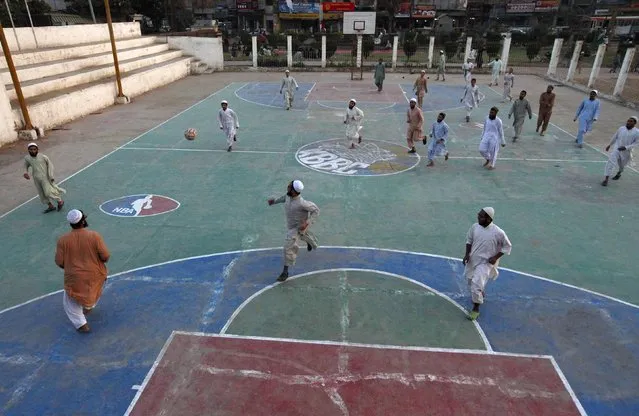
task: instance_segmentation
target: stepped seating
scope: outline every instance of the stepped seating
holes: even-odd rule
[[[96,42],[62,47],[44,48],[11,53],[33,125],[46,130],[115,104],[117,92],[111,45],[108,41]],[[159,43],[155,37],[146,37],[136,36],[116,40],[123,93],[130,98],[187,76],[198,63],[191,56],[185,56],[181,50],[170,50],[168,43]],[[16,126],[22,126],[23,122],[17,97],[5,60],[0,58],[0,77],[5,86],[12,108]]]

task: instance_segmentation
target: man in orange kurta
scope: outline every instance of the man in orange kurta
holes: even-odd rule
[[[547,87],[547,91],[541,94],[539,102],[539,109],[536,132],[539,132],[540,127],[542,126],[540,136],[544,136],[544,134],[548,126],[552,112],[555,100],[555,93],[553,93],[554,86],[550,85]]]
[[[423,138],[423,123],[424,119],[422,110],[416,105],[417,101],[414,97],[410,101],[410,107],[407,112],[407,121],[408,125],[407,132],[407,142],[409,149],[408,153],[416,153],[415,144],[416,141],[421,141]]]
[[[73,230],[60,237],[57,243],[55,258],[56,264],[64,270],[64,285],[63,306],[66,314],[76,329],[80,332],[89,332],[90,330],[85,316],[95,307],[102,293],[103,287],[107,277],[107,270],[105,264],[110,259],[110,253],[99,233],[87,229],[88,225],[86,218],[82,211],[75,209],[68,212],[67,218]]]

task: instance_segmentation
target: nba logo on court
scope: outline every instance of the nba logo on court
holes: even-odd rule
[[[179,202],[171,198],[165,196],[149,194],[141,194],[139,195],[132,195],[126,196],[105,202],[99,207],[102,212],[109,215],[123,217],[141,217],[158,215],[170,212],[175,210],[180,206]]]

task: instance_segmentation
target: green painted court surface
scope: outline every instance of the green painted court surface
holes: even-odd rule
[[[435,168],[426,168],[424,158],[411,170],[388,176],[348,177],[316,172],[298,163],[294,153],[307,143],[343,137],[342,111],[317,106],[290,112],[241,100],[233,92],[246,85],[235,82],[65,182],[67,208],[78,207],[88,213],[91,227],[101,232],[113,254],[108,269],[113,273],[178,258],[231,250],[281,246],[285,234],[282,207],[267,207],[266,198],[284,193],[288,180],[301,179],[306,185],[304,196],[320,205],[321,217],[315,228],[322,244],[402,249],[458,257],[463,255],[465,235],[480,208],[489,205],[496,207],[495,222],[507,232],[515,247],[501,265],[583,287],[635,303],[639,302],[635,265],[630,261],[638,244],[639,224],[634,220],[639,195],[635,187],[636,173],[628,170],[623,179],[603,192],[599,184],[606,158],[592,148],[574,149],[572,136],[552,125],[544,138],[534,135],[534,118],[525,124],[523,138],[501,150],[496,171],[483,171],[477,148],[483,119],[491,105],[499,106],[507,138],[513,133],[506,116],[509,104],[499,104],[500,94],[486,87],[481,88],[486,97],[467,125],[463,108],[448,110],[446,119],[452,131],[449,145],[450,161],[437,160]],[[60,288],[62,275],[53,262],[55,239],[69,228],[61,214],[40,215],[41,203],[33,201],[0,220],[0,232],[4,237],[0,307],[8,307]],[[144,193],[162,194],[180,202],[180,209],[169,214],[135,219],[106,216],[97,208],[101,203],[118,197]],[[364,138],[388,141],[405,146],[405,114],[400,111],[367,111],[365,102]],[[215,120],[221,99],[227,99],[240,118],[239,140],[233,153],[225,152],[225,139]],[[191,143],[182,137],[187,127],[197,127],[200,136]],[[428,126],[433,122],[437,112],[425,112]],[[425,157],[426,148],[420,144],[417,152]]]

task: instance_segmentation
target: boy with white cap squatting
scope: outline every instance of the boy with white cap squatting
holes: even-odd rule
[[[110,259],[110,253],[99,233],[87,229],[88,225],[86,220],[87,216],[81,210],[73,209],[66,216],[72,230],[59,238],[57,242],[55,257],[55,264],[64,270],[64,284],[63,307],[70,321],[79,332],[90,332],[85,315],[89,314],[96,305],[100,297],[107,278],[107,270],[105,264]]]
[[[362,139],[360,132],[363,126],[361,125],[364,115],[363,111],[356,106],[356,100],[352,98],[349,102],[346,112],[344,120],[344,124],[346,124],[346,136],[351,142],[350,146],[351,150],[355,148],[357,144],[361,143]]]
[[[484,303],[485,287],[489,279],[496,279],[498,275],[499,259],[505,254],[510,254],[512,245],[505,232],[493,223],[495,212],[492,207],[486,207],[478,212],[478,222],[472,225],[467,234],[466,241],[466,251],[463,260],[465,267],[464,274],[467,280],[470,290],[473,304],[473,308],[468,317],[471,320],[476,320],[479,315],[479,306]]]
[[[233,141],[237,141],[236,134],[236,129],[239,129],[239,122],[238,118],[236,114],[232,109],[228,108],[228,103],[225,99],[221,103],[221,108],[218,113],[218,120],[220,128],[226,134],[228,147],[227,150],[229,153],[232,149]]]
[[[282,91],[285,87],[284,98],[286,106],[286,110],[289,110],[292,106],[294,98],[294,91],[300,89],[295,79],[290,76],[289,70],[285,70],[285,76],[282,81],[280,90],[280,94],[282,94]]]
[[[415,142],[418,141],[423,140],[423,123],[424,119],[422,109],[416,105],[418,100],[412,98],[409,104],[409,108],[407,112],[407,121],[408,125],[407,132],[407,142],[409,149],[408,153],[416,153]]]
[[[575,117],[573,121],[579,120],[579,124],[577,137],[575,141],[577,143],[577,147],[582,148],[583,146],[583,140],[584,134],[591,131],[593,124],[598,118],[600,114],[600,101],[596,98],[598,94],[598,90],[592,90],[589,95],[590,98],[584,99],[577,110]]]
[[[25,172],[22,176],[28,180],[33,176],[33,180],[41,202],[48,205],[44,213],[55,211],[56,207],[53,205],[53,201],[57,201],[57,210],[60,211],[64,204],[60,194],[67,192],[56,184],[54,178],[54,166],[47,156],[38,152],[38,145],[35,143],[29,143],[27,147],[29,155],[25,156],[24,161]],[[31,168],[31,175],[28,173]]]
[[[638,117],[632,116],[627,121],[626,125],[619,128],[616,133],[612,138],[610,144],[604,149],[608,152],[612,146],[613,149],[609,156],[609,160],[606,164],[605,171],[605,178],[601,186],[607,186],[609,178],[616,170],[617,174],[611,179],[616,180],[620,179],[625,166],[632,160],[632,149],[639,145],[639,130],[635,127],[638,121]]]
[[[464,94],[460,102],[464,104],[466,108],[467,112],[466,118],[466,122],[469,122],[473,109],[477,107],[479,102],[479,89],[476,83],[476,78],[472,78],[470,85],[465,86]]]
[[[481,139],[479,147],[479,152],[486,160],[483,166],[491,170],[495,168],[495,166],[499,150],[500,143],[503,148],[506,144],[503,129],[503,124],[501,120],[497,115],[499,110],[495,107],[490,108],[489,116],[485,120]]]
[[[276,199],[271,198],[267,201],[269,205],[285,203],[285,209],[287,225],[287,230],[286,242],[284,248],[284,254],[285,262],[283,270],[277,280],[281,282],[285,281],[288,277],[288,267],[294,265],[299,250],[298,241],[301,240],[307,243],[307,250],[310,251],[318,248],[318,243],[316,237],[312,234],[308,228],[312,225],[319,215],[320,210],[314,203],[303,199],[300,195],[304,187],[303,183],[297,179],[288,184],[287,190],[287,194]]]

